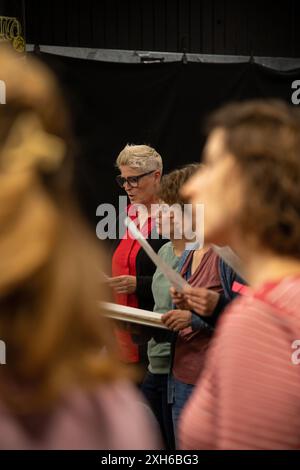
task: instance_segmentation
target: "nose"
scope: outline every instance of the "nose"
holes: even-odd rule
[[[125,184],[127,185],[124,185],[124,188],[127,193],[131,192],[132,188],[129,184]]]
[[[126,180],[123,186],[123,188],[126,190],[124,191],[128,191],[131,187],[130,185]]]

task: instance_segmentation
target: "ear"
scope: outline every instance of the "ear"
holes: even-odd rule
[[[161,180],[162,174],[160,170],[156,170],[154,174],[156,179],[159,181]]]

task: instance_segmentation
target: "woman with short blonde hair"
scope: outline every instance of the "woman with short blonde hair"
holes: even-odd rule
[[[160,237],[156,231],[155,212],[151,209],[159,203],[158,194],[163,166],[161,157],[155,149],[147,145],[131,145],[127,144],[119,154],[116,160],[116,166],[121,173],[116,177],[117,182],[126,192],[129,199],[129,204],[124,213],[120,215],[116,224],[120,224],[127,214],[138,224],[140,229],[156,253],[167,240]],[[113,247],[112,266],[112,276],[110,280],[110,284],[114,291],[115,302],[124,305],[152,311],[154,303],[151,287],[152,277],[155,271],[155,266],[138,242],[128,235],[128,230],[125,230],[121,237],[117,239]],[[131,334],[120,327],[116,332],[123,360],[128,363],[141,363],[146,367],[147,359],[146,342],[138,345],[134,343]],[[141,206],[146,210],[140,211]],[[116,231],[119,233],[119,226]]]
[[[119,168],[124,165],[145,171],[159,170],[162,175],[163,167],[162,158],[158,152],[153,148],[147,145],[139,145],[127,144],[118,156],[116,162],[116,166]]]

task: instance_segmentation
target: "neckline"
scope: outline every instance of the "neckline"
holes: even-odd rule
[[[190,280],[194,278],[198,273],[204,261],[209,254],[210,254],[211,250],[213,250],[212,247],[209,247],[208,249],[203,255],[200,262],[193,273],[191,272],[192,266],[192,262],[191,258],[194,254],[195,250],[192,251],[191,254],[188,255],[186,262],[186,267],[184,272],[183,275],[185,275],[188,270],[189,265],[190,267],[189,272],[190,270],[190,276],[189,278]]]

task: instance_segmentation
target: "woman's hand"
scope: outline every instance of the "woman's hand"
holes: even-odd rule
[[[172,310],[162,315],[162,321],[166,327],[167,326],[170,329],[174,331],[179,331],[190,326],[191,326],[192,314],[190,311],[186,310]]]
[[[187,303],[189,308],[196,312],[198,314],[204,316],[210,316],[214,311],[219,300],[220,294],[212,290],[207,289],[203,288],[189,287],[183,290],[184,297]]]
[[[171,287],[170,290],[170,296],[171,294],[172,301],[177,308],[182,310],[189,309],[189,306],[185,297],[183,293],[179,293],[174,287]]]
[[[108,284],[119,294],[133,294],[136,290],[136,278],[135,276],[127,275],[122,275],[120,276],[112,277],[107,280]]]

